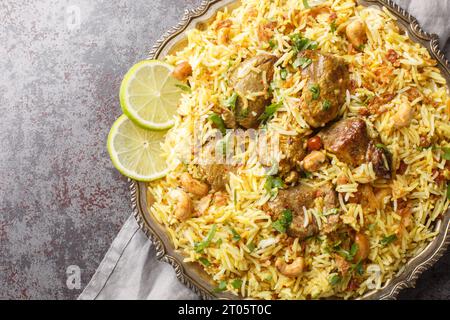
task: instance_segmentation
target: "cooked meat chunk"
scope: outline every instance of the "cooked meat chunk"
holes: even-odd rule
[[[280,149],[282,156],[279,165],[279,171],[281,176],[287,176],[290,172],[295,171],[301,171],[301,162],[307,153],[304,147],[304,138],[300,135],[293,136],[282,135],[280,138]]]
[[[224,190],[229,180],[229,172],[235,172],[237,168],[230,164],[223,163],[224,159],[220,156],[216,157],[216,145],[215,140],[211,140],[203,146],[202,155],[206,161],[205,163],[200,163],[199,170],[204,179],[210,186],[214,191]]]
[[[348,118],[350,119],[341,120],[330,127],[322,130],[319,134],[323,142],[323,144],[326,150],[335,154],[338,158],[340,160],[353,166],[358,166],[366,161],[365,156],[370,140],[367,133],[366,123],[362,119],[354,118]]]
[[[216,191],[225,190],[226,185],[229,181],[229,172],[235,172],[235,167],[225,164],[208,164],[201,167],[201,170],[207,183],[211,186],[212,189]]]
[[[265,107],[270,103],[271,97],[269,91],[269,86],[273,78],[274,70],[273,65],[277,59],[275,56],[267,54],[261,54],[241,62],[239,66],[234,70],[230,76],[230,82],[238,96],[235,109],[234,111],[237,123],[244,128],[257,128],[260,122],[260,117],[265,110]]]
[[[356,167],[366,162],[372,162],[374,170],[378,177],[382,178],[389,179],[391,175],[391,156],[389,152],[383,148],[377,147],[377,143],[368,136],[366,123],[362,119],[356,118],[350,118],[341,120],[329,127],[321,131],[319,134],[323,142],[324,147],[326,150],[335,154],[339,160]]]
[[[311,64],[302,71],[303,75],[309,79],[302,93],[301,113],[308,124],[313,127],[323,127],[337,116],[339,109],[345,101],[346,91],[349,87],[349,72],[348,67],[344,60],[329,54],[323,54],[316,51],[308,50],[299,53],[299,57],[312,60]]]
[[[269,208],[275,215],[279,215],[286,209],[290,209],[293,215],[293,219],[291,224],[287,230],[287,234],[292,237],[296,237],[303,241],[306,238],[317,234],[319,231],[318,227],[314,218],[308,221],[305,227],[305,217],[304,208],[311,208],[314,204],[314,200],[319,197],[323,197],[325,209],[326,210],[337,207],[337,196],[332,184],[328,184],[318,188],[313,188],[305,185],[301,185],[285,190],[280,190],[276,198],[272,201],[268,203]]]

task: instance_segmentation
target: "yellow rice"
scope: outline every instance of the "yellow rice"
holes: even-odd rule
[[[286,235],[276,232],[271,225],[273,221],[260,207],[271,198],[264,187],[266,177],[257,173],[260,163],[248,161],[231,179],[227,190],[229,197],[227,205],[211,207],[202,215],[180,223],[173,214],[176,203],[171,192],[179,187],[178,176],[187,169],[195,174],[195,166],[180,159],[189,154],[196,122],[207,137],[216,132],[207,119],[212,103],[219,104],[232,94],[232,89],[227,83],[226,76],[230,69],[242,60],[262,52],[273,52],[268,43],[262,43],[258,38],[258,25],[277,20],[279,26],[283,26],[301,11],[307,13],[302,0],[243,0],[241,6],[231,12],[226,10],[218,13],[214,22],[201,31],[196,29],[188,31],[188,47],[165,59],[174,65],[186,60],[191,64],[194,74],[188,79],[193,92],[183,94],[175,127],[170,130],[163,146],[171,172],[167,177],[149,184],[149,191],[156,200],[150,211],[157,221],[164,226],[176,249],[184,253],[186,262],[195,262],[202,256],[212,264],[204,268],[216,282],[225,281],[229,290],[244,297],[267,299],[302,299],[332,297],[354,298],[374,289],[380,288],[400,271],[407,261],[418,254],[436,236],[435,223],[449,206],[445,186],[434,183],[434,169],[446,170],[439,148],[418,149],[421,135],[438,137],[436,146],[447,147],[450,134],[448,89],[444,79],[425,48],[413,42],[399,30],[394,17],[385,9],[381,10],[359,6],[352,0],[319,1],[337,13],[337,30],[332,34],[327,16],[318,14],[317,19],[300,18],[294,24],[296,28],[289,33],[301,32],[303,36],[318,42],[320,51],[333,53],[344,58],[351,66],[351,79],[358,85],[369,83],[374,90],[358,88],[353,95],[347,94],[347,101],[340,111],[343,117],[358,116],[365,97],[390,91],[398,94],[387,106],[387,111],[379,116],[368,116],[368,126],[379,133],[381,139],[392,154],[394,167],[401,159],[409,166],[407,172],[383,183],[393,188],[386,208],[369,215],[361,205],[346,202],[361,183],[379,183],[370,164],[353,169],[330,154],[331,162],[313,174],[314,179],[307,182],[317,185],[330,181],[335,183],[339,175],[347,176],[349,183],[338,186],[342,222],[357,230],[364,228],[370,239],[370,252],[362,282],[357,290],[346,291],[347,283],[331,286],[329,279],[337,273],[335,259],[327,250],[328,243],[325,237],[309,240],[305,254],[307,269],[300,277],[289,278],[279,273],[273,264],[278,257],[290,262],[301,254],[298,239],[286,246]],[[310,128],[295,107],[299,95],[305,84],[299,72],[292,76],[292,85],[274,93],[274,102],[284,101],[284,105],[268,124],[268,130],[285,134],[309,134]],[[348,54],[348,42],[343,31],[348,22],[357,15],[367,22],[368,41],[362,53]],[[405,92],[410,88],[416,88],[430,99],[413,101],[414,115],[410,125],[401,129],[393,128],[392,117],[402,103],[409,103]],[[395,242],[383,247],[379,242],[384,236],[397,233],[401,217],[395,210],[399,199],[409,200],[413,206],[412,226]],[[277,45],[274,53],[280,58],[276,65],[277,70],[290,60],[289,34],[278,28],[273,38]],[[401,54],[401,67],[393,69],[387,82],[379,84],[378,68],[388,70],[384,57],[390,48]],[[216,23],[226,19],[232,20],[229,44],[219,44]],[[194,244],[205,238],[214,223],[218,227],[212,244],[199,254],[194,249]],[[319,223],[326,221],[322,213],[313,209],[307,214]],[[232,279],[242,279],[241,288],[233,288]],[[241,236],[241,241],[233,241],[231,228]],[[275,71],[274,82],[281,85],[279,71]],[[252,243],[255,247],[254,251],[248,250]],[[221,238],[222,244],[215,244]]]

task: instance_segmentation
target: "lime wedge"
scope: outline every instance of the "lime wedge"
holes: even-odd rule
[[[122,82],[120,90],[120,101],[123,112],[134,122],[141,127],[154,130],[166,130],[174,125],[174,118],[182,92],[183,83],[172,77],[173,66],[157,60],[144,60],[133,66],[126,74]]]
[[[165,159],[162,156],[161,144],[164,140],[166,131],[153,131],[145,129],[135,125],[126,115],[122,115],[116,120],[111,129],[108,137],[107,148],[114,166],[124,175],[132,179],[140,181],[151,181],[162,177],[166,175],[168,170]]]

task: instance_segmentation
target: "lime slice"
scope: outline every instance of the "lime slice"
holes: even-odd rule
[[[162,177],[166,175],[168,169],[165,160],[162,156],[161,143],[165,138],[166,131],[153,131],[141,128],[133,123],[126,115],[122,115],[116,120],[111,129],[108,137],[107,146],[113,165],[124,175],[132,179],[140,181],[151,181]]]
[[[122,82],[120,90],[120,101],[123,112],[134,122],[141,127],[156,130],[166,130],[174,125],[174,118],[182,92],[183,84],[171,76],[173,70],[173,66],[157,60],[145,60],[133,66],[126,74]]]

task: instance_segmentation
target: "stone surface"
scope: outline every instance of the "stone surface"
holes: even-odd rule
[[[132,64],[144,58],[151,46],[164,31],[178,21],[185,8],[197,6],[201,0],[117,0],[113,1],[67,0],[18,1],[3,0],[0,5],[0,113],[2,117],[0,130],[0,299],[75,299],[81,290],[67,288],[66,269],[73,264],[81,269],[81,288],[86,285],[122,224],[131,212],[126,180],[111,165],[105,146],[107,134],[112,123],[121,114],[118,98],[118,90],[122,76]],[[450,255],[448,254],[419,280],[416,289],[403,291],[401,298],[450,298]]]

